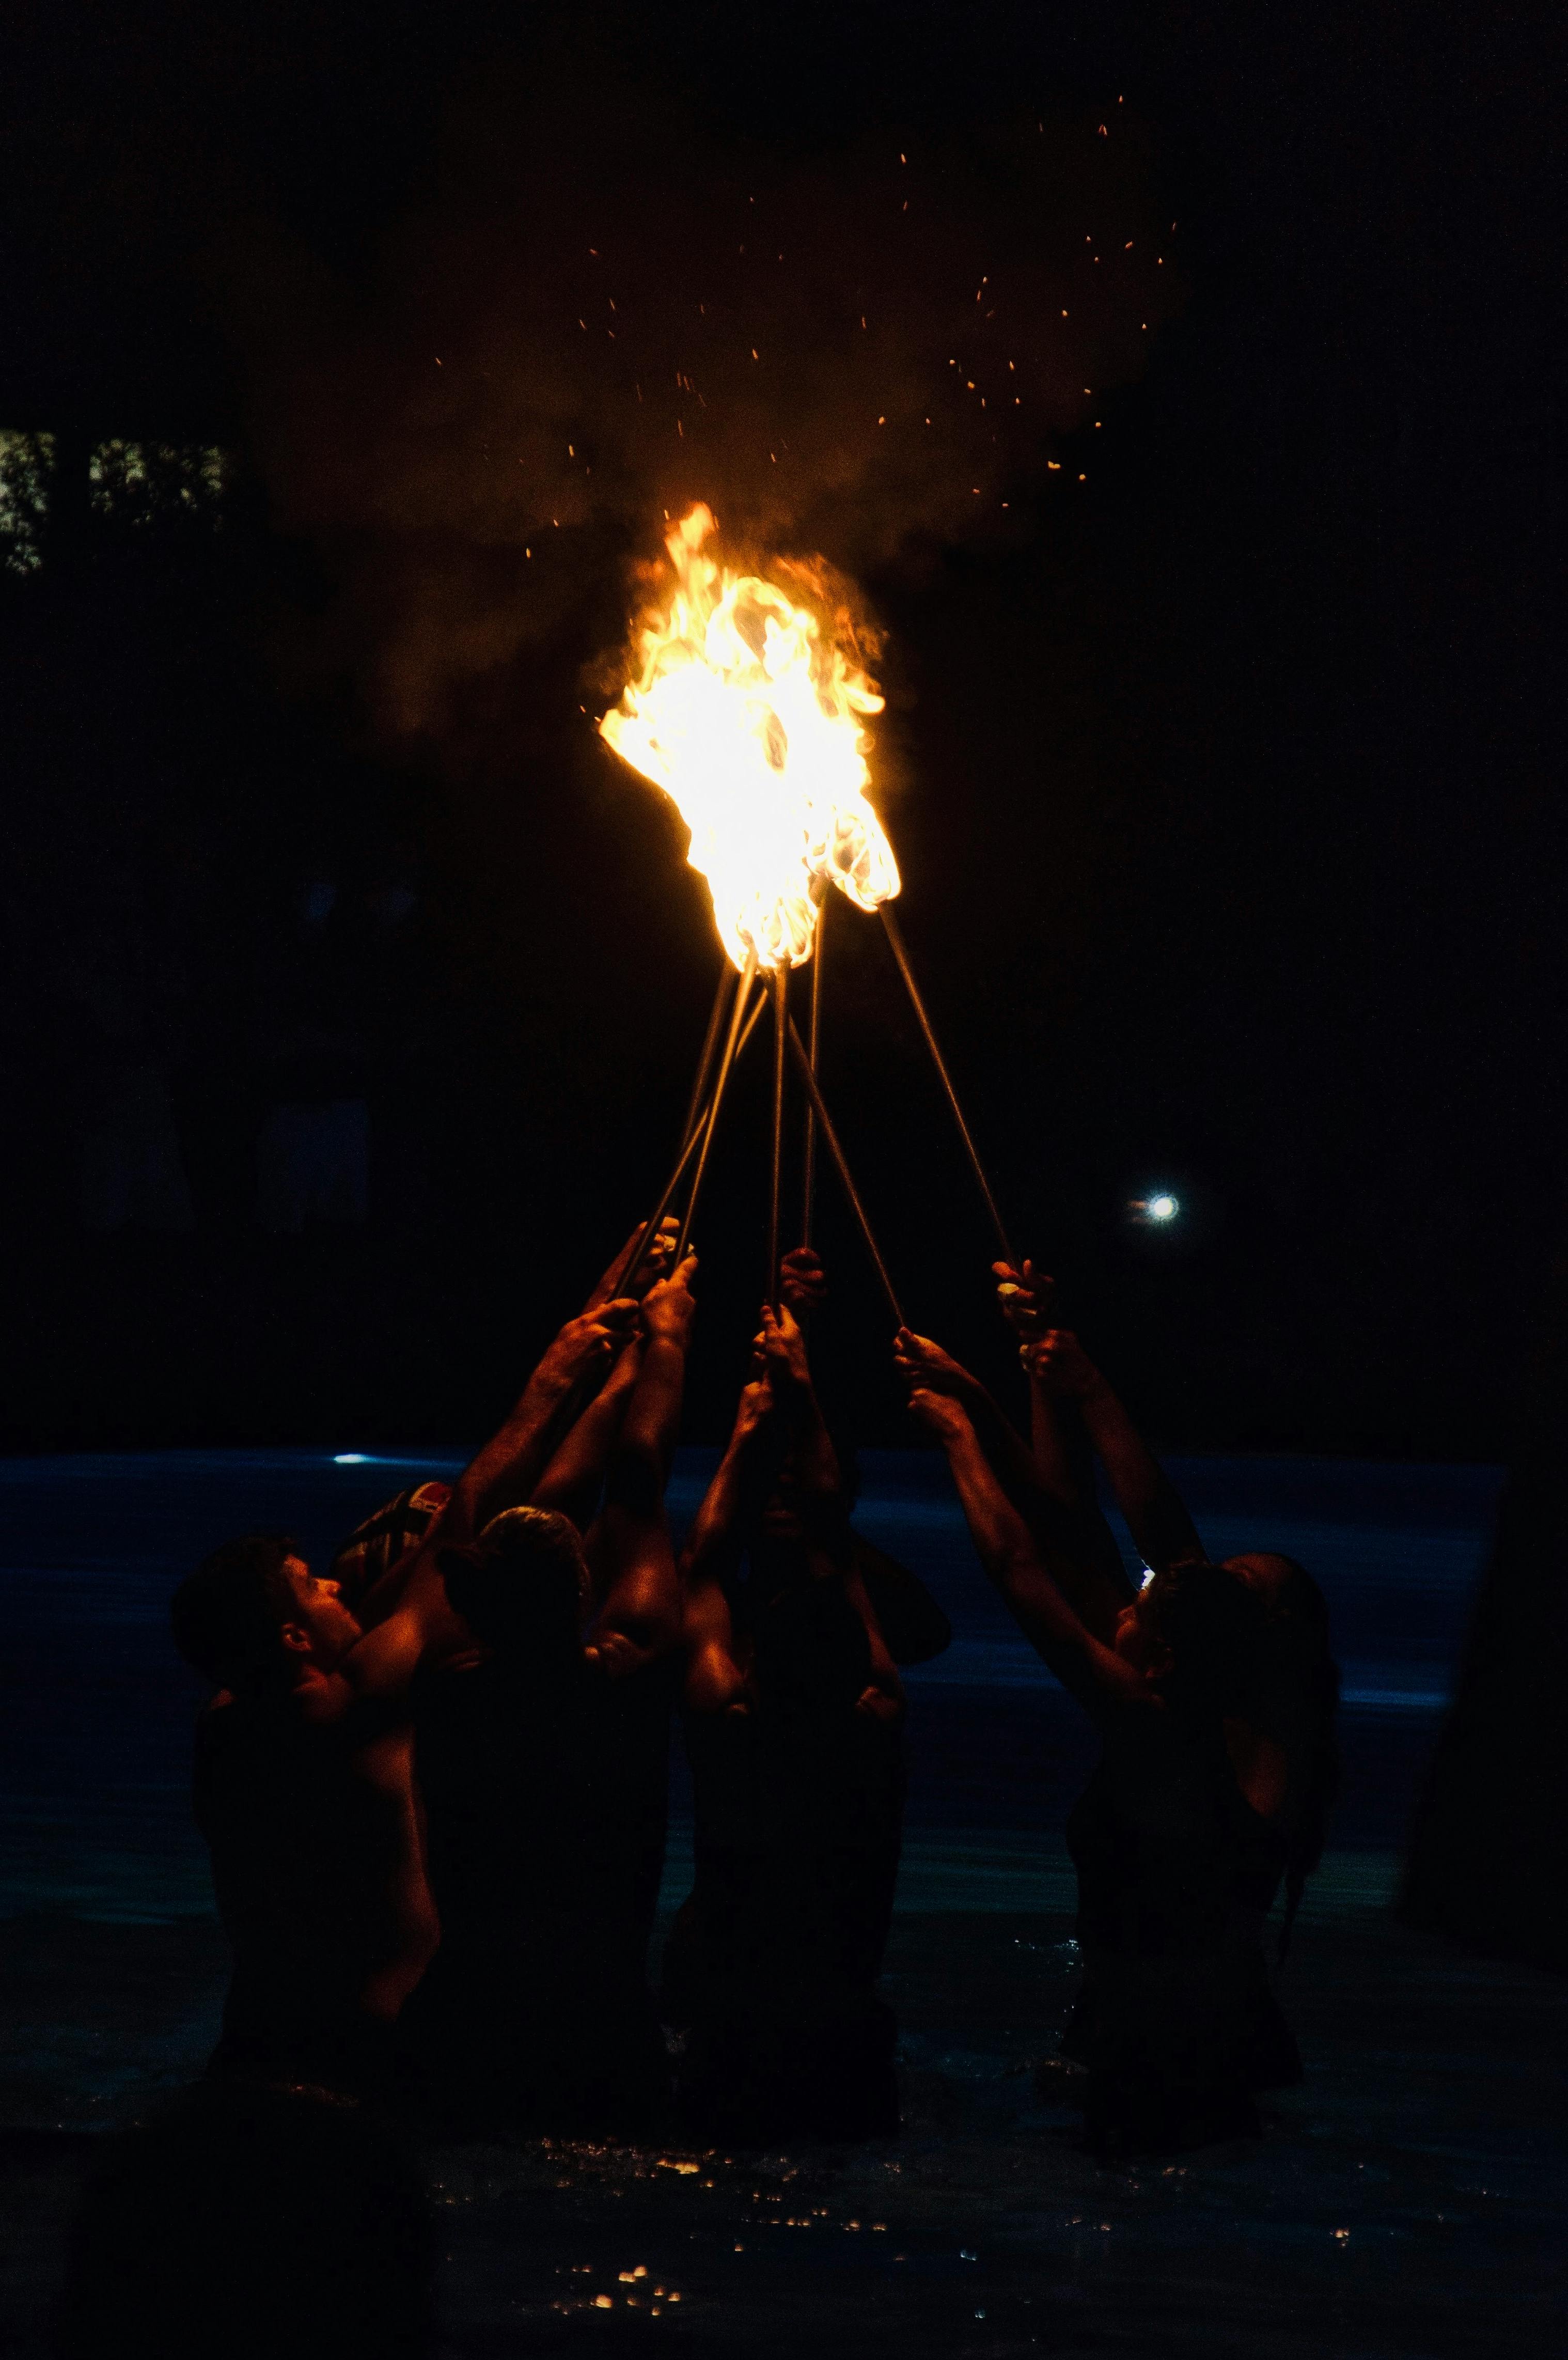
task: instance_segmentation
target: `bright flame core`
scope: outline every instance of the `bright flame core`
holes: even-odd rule
[[[811,954],[819,891],[831,882],[868,912],[900,890],[891,847],[865,793],[868,777],[861,717],[885,706],[873,683],[824,636],[818,619],[767,580],[734,574],[701,552],[714,519],[700,502],[666,539],[677,583],[671,604],[639,633],[643,670],[599,725],[604,738],[629,764],[671,796],[691,831],[688,862],[708,879],[720,939],[737,969],[754,948],[760,967],[800,966]]]

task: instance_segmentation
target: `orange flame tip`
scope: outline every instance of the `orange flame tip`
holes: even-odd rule
[[[885,709],[882,695],[811,614],[767,579],[733,574],[702,549],[716,521],[700,501],[676,525],[665,541],[676,583],[669,605],[639,631],[641,670],[598,726],[612,748],[674,801],[691,831],[688,859],[708,880],[720,940],[737,969],[753,950],[761,967],[800,966],[811,955],[819,895],[831,884],[867,912],[899,891],[899,875],[890,845],[867,798],[865,717]]]

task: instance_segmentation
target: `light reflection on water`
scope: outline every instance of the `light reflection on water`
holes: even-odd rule
[[[1547,1976],[1454,1956],[1403,1931],[1388,1914],[1409,1807],[1439,1721],[1498,1485],[1496,1470],[1298,1461],[1194,1461],[1179,1470],[1212,1550],[1280,1546],[1308,1563],[1329,1594],[1345,1678],[1347,1792],[1330,1857],[1310,1888],[1281,1991],[1302,2043],[1308,2081],[1277,2102],[1266,2138],[1108,2170],[1075,2151],[1064,2089],[1046,2072],[1077,1969],[1061,1819],[1093,1747],[1077,1713],[1017,1637],[980,1576],[930,1459],[867,1456],[863,1525],[924,1575],[956,1623],[953,1653],[910,1675],[910,1821],[885,1986],[903,2026],[904,2135],[862,2147],[756,2156],[563,2140],[436,2151],[428,2158],[441,2228],[443,2354],[556,2347],[556,2333],[696,2337],[703,2349],[793,2360],[803,2346],[910,2360],[1032,2353],[1357,2353],[1371,2360],[1561,2350],[1561,2219],[1568,2199],[1560,2073],[1564,1994]],[[0,1462],[0,1577],[9,1640],[0,1724],[0,1920],[13,2027],[0,2060],[0,2122],[35,2136],[97,2126],[190,2079],[212,2042],[225,1968],[185,1793],[195,1687],[170,1655],[164,1619],[172,1583],[206,1547],[234,1529],[286,1526],[318,1557],[392,1489],[461,1460],[457,1452],[340,1466],[324,1451]],[[662,1897],[670,1908],[687,1889],[691,1836],[677,1809]],[[691,1513],[707,1460],[683,1457],[676,1509]],[[48,2301],[42,2262],[17,2244],[11,2265]]]

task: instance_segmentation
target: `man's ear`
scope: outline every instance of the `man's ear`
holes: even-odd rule
[[[280,1638],[284,1649],[289,1653],[310,1653],[313,1644],[310,1633],[302,1624],[289,1621],[281,1626]]]

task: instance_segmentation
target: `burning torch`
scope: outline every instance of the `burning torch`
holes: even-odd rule
[[[868,798],[866,719],[885,706],[876,687],[813,615],[770,581],[725,569],[704,547],[715,520],[700,503],[667,536],[675,588],[665,607],[645,618],[637,636],[637,672],[599,726],[610,747],[672,799],[690,828],[689,863],[705,876],[726,961],[694,1081],[679,1160],[634,1257],[635,1270],[691,1168],[677,1254],[686,1246],[730,1074],[768,1000],[773,1006],[773,1086],[767,1294],[777,1300],[786,1065],[792,1054],[808,1098],[805,1215],[809,1232],[816,1137],[833,1160],[898,1324],[903,1315],[816,1079],[821,1006],[820,933],[831,889],[881,920],[1005,1255],[1015,1260],[889,905],[901,885],[890,843]],[[789,972],[811,961],[816,946],[807,1048],[788,1011]],[[759,972],[768,987],[751,1002]]]

